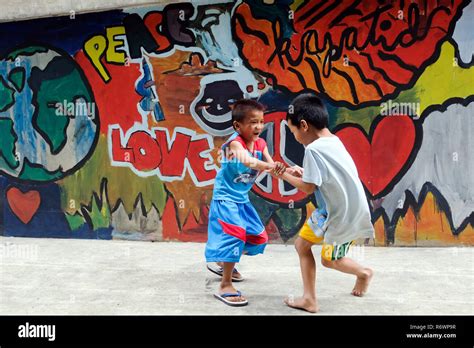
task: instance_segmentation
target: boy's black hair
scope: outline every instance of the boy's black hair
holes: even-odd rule
[[[232,111],[232,125],[235,121],[242,122],[249,113],[253,111],[260,111],[264,112],[266,108],[262,104],[254,100],[250,99],[241,99],[233,104]]]
[[[300,122],[303,120],[312,125],[319,130],[326,128],[329,124],[327,110],[320,98],[310,93],[306,93],[298,96],[294,99],[290,105],[286,116],[286,120],[291,122],[295,127],[300,128]]]

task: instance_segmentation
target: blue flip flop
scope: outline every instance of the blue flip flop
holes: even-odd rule
[[[223,276],[223,268],[219,266],[216,263],[214,268],[214,264],[207,264],[207,269],[213,273],[221,277]],[[240,282],[244,280],[244,278],[239,278],[232,276],[232,281],[235,282]],[[237,269],[235,267],[233,270],[233,274],[238,273]]]
[[[239,291],[236,292],[238,293],[225,293],[221,294],[217,293],[213,296],[226,304],[230,306],[236,307],[245,306],[249,303],[248,302],[247,300],[237,302],[235,301],[230,301],[225,298],[234,297],[239,297],[241,296],[241,292]]]

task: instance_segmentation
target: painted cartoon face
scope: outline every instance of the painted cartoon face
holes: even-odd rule
[[[201,128],[212,135],[221,136],[227,135],[233,133],[231,110],[231,105],[236,101],[244,97],[243,93],[238,84],[232,80],[224,80],[208,83],[201,90],[201,94],[196,98],[191,107],[191,112],[195,120]]]

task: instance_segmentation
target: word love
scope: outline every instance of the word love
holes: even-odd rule
[[[151,130],[138,128],[140,126],[134,126],[124,134],[119,125],[111,125],[109,129],[109,149],[112,165],[131,168],[136,174],[142,177],[156,175],[163,181],[183,180],[187,170],[196,186],[205,186],[213,184],[218,169],[210,153],[214,147],[212,137],[206,134],[198,134],[194,131],[183,127],[175,127],[172,139],[167,128],[156,127]]]

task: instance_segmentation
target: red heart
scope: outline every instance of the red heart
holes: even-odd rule
[[[32,218],[38,209],[41,201],[40,195],[38,191],[29,191],[24,193],[17,188],[13,187],[8,190],[6,194],[9,205],[14,214],[24,223],[27,224]]]
[[[370,143],[364,131],[354,126],[345,126],[335,133],[339,137],[354,160],[361,180],[374,198],[388,188],[393,186],[400,178],[398,174],[401,172],[414,148],[416,133],[415,127],[411,118],[407,116],[388,116],[381,118],[380,122],[374,121],[369,137],[371,140]]]

